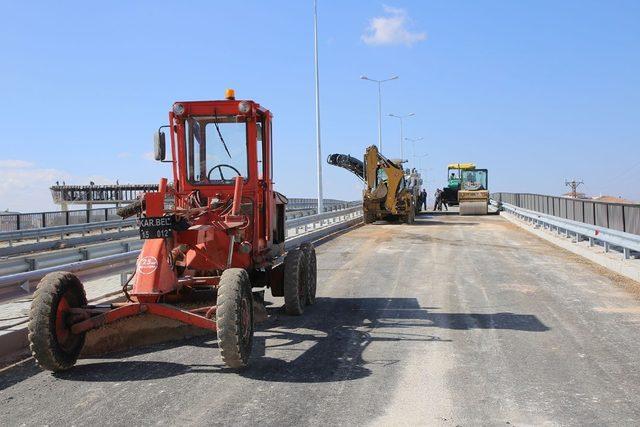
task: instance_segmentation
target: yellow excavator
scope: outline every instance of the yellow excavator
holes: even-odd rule
[[[327,162],[332,165],[344,168],[353,173],[365,183],[366,187],[363,194],[364,223],[371,223],[377,220],[384,220],[389,219],[398,220],[408,224],[414,223],[417,206],[415,195],[420,193],[414,188],[408,187],[401,161],[397,160],[390,160],[380,154],[376,145],[367,147],[364,157],[364,162],[345,154],[332,154],[328,156]],[[419,181],[413,183],[419,185]]]

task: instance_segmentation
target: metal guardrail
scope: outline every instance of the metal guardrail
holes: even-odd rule
[[[0,213],[0,231],[4,232],[31,229],[79,224],[83,224],[95,222],[100,222],[119,219],[116,213],[117,207],[77,210],[40,212],[28,213]]]
[[[627,204],[611,202],[605,202],[588,199],[581,199],[525,193],[492,193],[491,198],[497,201],[533,211],[561,218],[638,235],[640,235],[640,204]]]
[[[13,257],[6,260],[0,260],[0,275],[27,271],[39,268],[38,266],[50,259],[56,259],[60,257],[69,257],[75,261],[89,259],[92,252],[98,251],[114,253],[122,252],[121,245],[142,244],[139,240],[128,236],[113,242],[94,245],[87,248],[65,249],[41,254],[14,256],[18,254],[28,254],[34,245],[30,244],[23,244],[15,247],[12,253]],[[4,233],[0,233],[0,241],[4,240],[3,234],[15,239],[21,237],[38,239],[48,236],[59,236],[62,241],[65,235],[73,233],[83,233],[98,229],[104,233],[97,235],[106,238],[117,233],[105,233],[104,230],[110,228],[119,230],[124,227],[136,227],[136,219],[130,219],[107,222],[58,227],[53,227],[42,229],[26,230]],[[305,222],[304,218],[315,214],[316,209],[306,209],[286,212],[287,223],[295,220]],[[72,238],[64,241],[75,242],[74,246],[80,246],[91,241],[95,242],[94,236],[88,236],[77,241]],[[322,218],[335,216],[333,211],[323,214]],[[17,251],[24,247],[26,251]]]
[[[99,230],[103,232],[108,229],[116,229],[120,230],[121,228],[135,226],[135,219],[114,219],[116,220],[54,226],[50,226],[42,228],[32,228],[9,231],[0,231],[0,242],[4,241],[8,241],[11,247],[12,242],[28,239],[34,239],[37,241],[42,238],[53,236],[59,236],[62,241],[66,235],[79,233],[83,234],[92,231]],[[316,199],[293,199],[297,203],[289,204],[286,214],[286,219],[301,217],[314,214],[318,211],[316,207],[308,208],[309,202],[307,201]],[[328,212],[343,209],[360,202],[348,202],[333,200],[324,208]]]
[[[493,204],[525,221],[530,222],[535,227],[541,227],[555,231],[568,237],[575,236],[575,241],[579,242],[584,240],[588,240],[590,246],[595,246],[599,241],[603,246],[605,252],[609,252],[612,247],[621,249],[624,259],[631,259],[631,251],[640,252],[640,236],[633,234],[563,218],[526,209],[507,203],[491,199]]]
[[[117,220],[105,221],[85,224],[81,224],[57,226],[42,228],[0,232],[0,241],[6,241],[10,242],[28,239],[36,239],[37,242],[42,238],[54,236],[60,236],[62,240],[65,235],[81,233],[83,234],[90,231],[99,230],[103,231],[107,229],[117,229],[134,226],[136,222],[135,218],[126,220],[119,219]]]
[[[28,213],[0,213],[0,232],[6,232],[31,229],[35,229],[102,222],[119,219],[116,212],[117,207],[108,207],[106,208],[75,210],[38,212]],[[291,198],[287,206],[288,211],[313,209],[317,209],[317,199]],[[355,201],[351,202],[333,199],[324,199],[325,210],[333,210],[362,203]]]
[[[346,209],[333,211],[294,219],[290,219],[286,221],[287,234],[286,238],[327,226],[337,222],[347,221],[347,220],[360,217],[362,214],[362,206],[355,206]]]
[[[78,273],[81,277],[86,273],[91,273],[93,277],[104,276],[120,272],[124,267],[132,264],[139,254],[142,241],[137,239],[129,242],[120,242],[75,250],[59,251],[52,253],[47,257],[41,257],[31,261],[27,257],[9,260],[0,265],[0,274],[6,275],[0,276],[0,289],[20,285],[26,290],[30,290],[30,284],[40,279],[50,272],[62,270]],[[347,226],[361,221],[362,211],[361,205],[350,208],[286,221],[287,234],[285,246],[290,246],[292,242],[302,243],[304,237],[320,238]],[[14,269],[14,274],[6,274]],[[106,266],[108,270],[101,272]]]

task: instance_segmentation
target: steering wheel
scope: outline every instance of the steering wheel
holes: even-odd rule
[[[207,179],[211,182],[211,175],[214,170],[219,169],[220,176],[223,181],[227,181],[224,176],[222,172],[222,167],[226,167],[232,169],[237,175],[238,176],[242,176],[240,172],[234,166],[226,164],[220,164],[215,166],[210,169],[207,175]]]

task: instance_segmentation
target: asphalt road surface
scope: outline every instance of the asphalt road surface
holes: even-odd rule
[[[238,374],[223,367],[213,337],[202,337],[83,360],[72,371],[57,375],[39,371],[31,360],[0,373],[0,425],[150,425],[438,425],[638,425],[640,421],[640,355],[638,286],[527,233],[498,216],[466,217],[440,215],[420,217],[415,225],[366,225],[339,236],[319,247],[319,301],[300,318],[284,315],[279,299],[269,308],[271,318],[258,328],[251,367]]]

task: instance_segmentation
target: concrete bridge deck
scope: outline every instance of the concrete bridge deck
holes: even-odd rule
[[[498,216],[466,217],[442,215],[420,217],[414,225],[367,225],[341,235],[318,247],[318,302],[301,317],[286,316],[280,309],[281,300],[269,307],[270,319],[258,328],[251,367],[240,374],[224,369],[213,336],[199,337],[81,361],[72,371],[54,376],[35,367],[32,360],[0,372],[0,425],[101,425],[107,424],[342,425],[568,425],[603,424],[636,425],[640,422],[640,341],[637,328],[640,321],[640,298],[637,285],[530,234]]]

